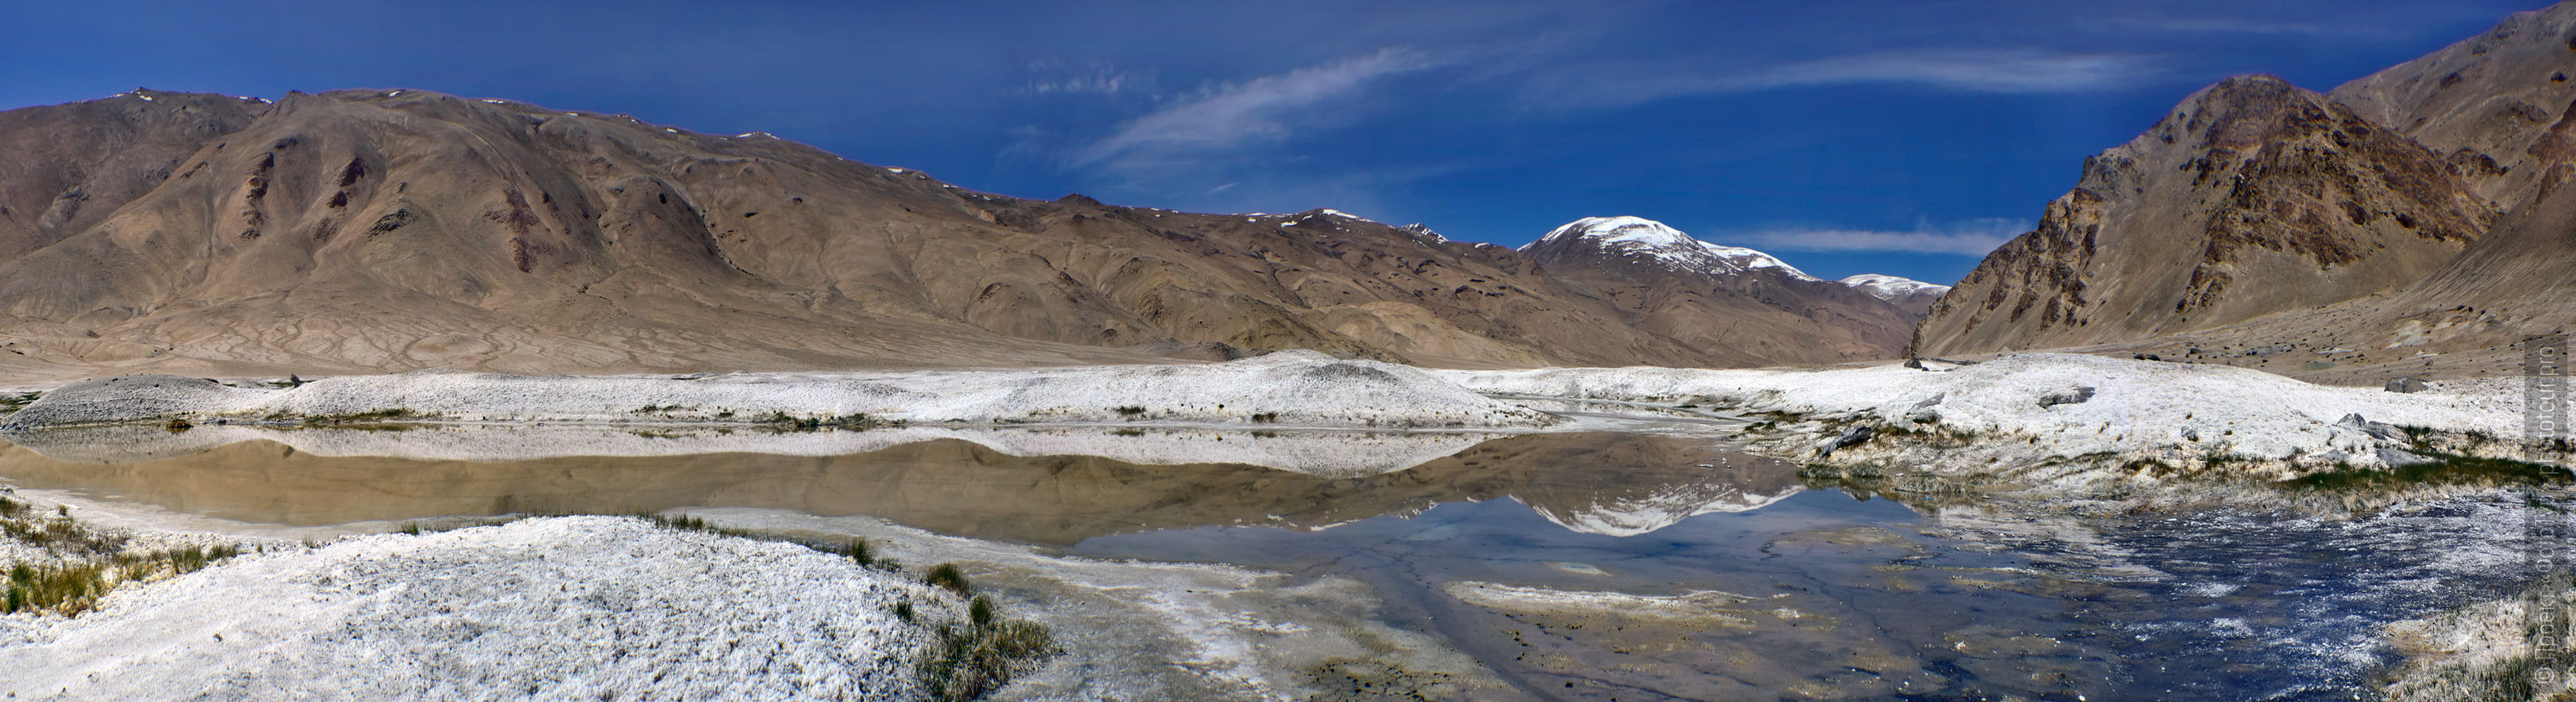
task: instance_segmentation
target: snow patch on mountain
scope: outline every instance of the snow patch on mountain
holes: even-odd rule
[[[1860,274],[1844,278],[1837,282],[1852,286],[1883,300],[1893,301],[1925,292],[1946,293],[1952,286],[1937,285],[1900,277],[1878,274]]]
[[[1595,245],[1609,252],[1647,257],[1673,270],[1714,275],[1734,275],[1761,269],[1773,269],[1795,278],[1813,281],[1820,280],[1767,253],[1749,248],[1728,246],[1704,242],[1662,223],[1634,216],[1586,217],[1557,228],[1522,250],[1526,251],[1541,244],[1568,239],[1589,239]]]

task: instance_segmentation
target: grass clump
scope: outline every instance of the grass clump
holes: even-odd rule
[[[774,432],[811,432],[827,427],[844,430],[866,430],[889,426],[902,426],[907,423],[902,420],[888,421],[862,413],[856,413],[831,417],[801,417],[778,411],[774,411],[758,421]]]
[[[2384,469],[2370,469],[2345,467],[2313,473],[2283,482],[2284,487],[2325,492],[2368,492],[2420,486],[2472,486],[2563,485],[2576,481],[2565,468],[2547,464],[2445,453],[2426,454],[2434,461]]]
[[[1059,653],[1049,629],[1033,621],[996,619],[963,627],[941,624],[930,654],[915,667],[923,688],[933,700],[947,701],[977,700],[1007,685],[1010,680],[1035,668],[1036,663]]]
[[[51,612],[71,617],[94,609],[98,600],[118,586],[191,573],[240,554],[239,548],[230,545],[200,546],[144,552],[129,549],[130,539],[82,525],[60,507],[50,516],[20,501],[0,497],[0,536],[47,551],[53,558],[46,562],[20,562],[9,564],[7,581],[0,583],[0,613]]]
[[[431,416],[404,408],[392,408],[378,410],[330,415],[309,415],[301,418],[301,425],[310,428],[326,428],[368,431],[404,431],[410,429],[409,425],[397,422],[404,420],[427,419]],[[282,413],[269,416],[272,420],[285,418]]]
[[[968,596],[972,594],[972,587],[963,573],[954,563],[946,563],[933,567],[924,577],[924,584],[949,590],[961,596]]]

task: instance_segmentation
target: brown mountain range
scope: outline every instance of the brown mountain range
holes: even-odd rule
[[[2050,205],[2040,226],[1991,254],[1918,328],[1919,351],[1930,356],[2055,347],[2156,353],[2160,356],[2246,365],[2325,380],[2374,381],[2393,376],[2495,373],[2509,367],[2518,339],[2566,327],[2576,311],[2576,202],[2560,194],[2576,165],[2576,5],[2562,4],[2510,17],[2493,30],[2320,95],[2267,77],[2234,78],[2199,92],[2139,139],[2088,160],[2079,187]]]
[[[1433,365],[1614,365],[1733,366],[1893,357],[1902,334],[1846,332],[1846,317],[1881,323],[1883,303],[1861,294],[1771,307],[1760,283],[1689,310],[1642,312],[1587,283],[1569,283],[1520,253],[1318,210],[1295,215],[1213,215],[1105,205],[1077,195],[1045,202],[972,192],[908,170],[872,166],[763,134],[714,136],[608,116],[409,90],[347,90],[266,101],[152,91],[0,113],[0,301],[0,375],[23,378],[152,370],[194,374],[331,373],[446,367],[526,372],[769,370],[893,365],[1010,365],[1204,358],[1291,347]],[[1757,317],[1760,336],[1710,334],[1702,327]]]

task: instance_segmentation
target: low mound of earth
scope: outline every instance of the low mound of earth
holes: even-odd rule
[[[53,426],[161,420],[292,422],[395,419],[508,422],[549,421],[622,423],[717,422],[865,425],[893,423],[1068,423],[1136,422],[1387,428],[1538,428],[1557,423],[1556,418],[1484,397],[1411,367],[1370,361],[1347,361],[1295,350],[1227,363],[833,375],[754,375],[659,377],[536,377],[437,371],[318,380],[293,388],[243,387],[175,376],[131,376],[78,382],[55,390],[0,422],[0,430],[27,430]]]
[[[625,699],[662,695],[710,699],[915,699],[923,696],[913,667],[933,643],[932,623],[965,620],[965,604],[955,595],[800,546],[670,530],[629,517],[542,518],[436,534],[363,536],[320,547],[251,555],[203,572],[112,593],[98,611],[74,618],[0,618],[11,641],[0,647],[0,663],[12,672],[0,685],[17,699],[328,698],[476,699],[498,697]],[[911,602],[917,619],[895,614],[901,602]]]
[[[347,90],[263,100],[142,90],[105,99],[0,112],[0,274],[0,371],[42,372],[55,379],[150,371],[191,375],[325,374],[447,368],[519,373],[618,373],[1111,363],[1303,348],[1344,356],[1465,367],[1525,367],[1543,364],[1721,366],[1893,357],[1884,328],[1852,344],[1843,317],[1707,297],[1707,309],[1678,314],[1694,322],[1745,319],[1772,337],[1836,339],[1832,344],[1760,343],[1693,333],[1691,325],[1634,325],[1628,303],[1556,277],[1522,253],[1318,209],[1296,214],[1201,214],[1105,204],[1074,194],[1050,202],[974,192],[911,170],[867,165],[768,134],[712,135],[606,115],[411,90]]]
[[[1757,451],[1808,461],[1840,475],[1913,474],[1993,480],[2056,495],[2114,494],[2174,480],[2275,483],[2328,476],[2391,475],[2394,469],[2459,460],[2526,458],[2524,447],[2499,438],[2520,435],[2522,388],[2502,381],[2446,381],[2418,394],[2315,385],[2250,369],[2041,353],[2013,355],[1979,364],[1920,370],[1899,366],[1812,370],[1574,369],[1439,372],[1471,389],[1501,394],[1691,403],[1769,419],[1749,429]],[[2542,460],[2571,454],[2563,444],[2537,447]]]

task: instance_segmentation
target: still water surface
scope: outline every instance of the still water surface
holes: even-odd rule
[[[2007,504],[1915,505],[1799,480],[1794,465],[1734,452],[1711,436],[1600,432],[1497,437],[1406,470],[1338,479],[1226,462],[1159,466],[1081,455],[1016,456],[969,440],[937,439],[836,456],[741,452],[603,457],[572,455],[498,461],[319,455],[270,440],[152,451],[44,450],[0,443],[0,478],[21,489],[49,490],[244,523],[367,530],[406,520],[533,513],[624,513],[693,508],[759,508],[828,517],[864,515],[943,534],[1035,545],[1048,552],[1084,557],[1230,564],[1312,577],[1354,577],[1378,591],[1387,623],[1447,641],[1532,696],[1545,699],[2367,700],[2380,626],[2511,588],[2524,509],[2519,501],[2460,499],[2345,522],[2225,511],[2119,520],[2073,520]]]

